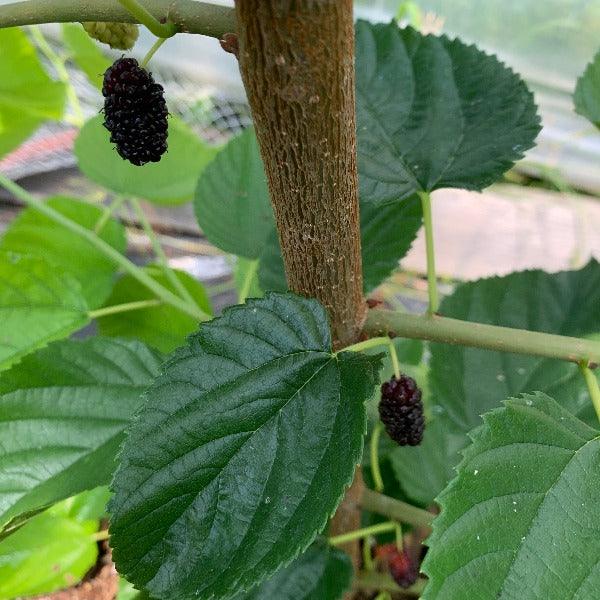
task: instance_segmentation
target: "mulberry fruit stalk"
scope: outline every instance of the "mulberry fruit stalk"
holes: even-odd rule
[[[151,74],[140,66],[134,58],[120,58],[105,73],[102,92],[105,98],[104,109],[104,126],[111,132],[110,141],[116,145],[117,152],[122,157],[138,167],[150,162],[158,162],[167,149],[168,123],[168,112],[165,100],[163,87],[155,82]]]
[[[114,49],[128,50],[132,48],[137,40],[139,33],[139,29],[137,24],[109,22],[83,22],[82,25],[89,36],[109,46]]]
[[[391,380],[381,385],[381,399],[379,405],[379,412],[380,418],[389,436],[400,445],[407,445],[416,446],[422,441],[425,425],[421,391],[413,379],[405,375],[401,375],[399,379],[393,376]]]

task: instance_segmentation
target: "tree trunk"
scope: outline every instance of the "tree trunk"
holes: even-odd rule
[[[249,101],[265,167],[280,240],[289,288],[299,294],[318,299],[329,312],[335,347],[339,348],[356,341],[367,312],[363,295],[356,148],[354,61],[354,32],[352,0],[236,0],[240,69]],[[331,534],[360,528],[360,513],[355,501],[361,494],[364,486],[359,468],[354,482],[330,525]],[[357,568],[360,561],[359,545],[355,542],[347,548]]]
[[[297,293],[320,300],[329,312],[336,348],[354,342],[362,326],[366,310],[362,289],[356,143],[354,77],[354,32],[351,0],[236,0],[239,43],[239,63],[249,101],[264,162],[279,235],[289,288]]]

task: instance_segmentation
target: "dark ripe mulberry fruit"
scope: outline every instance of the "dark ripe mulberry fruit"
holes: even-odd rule
[[[384,383],[381,388],[381,399],[379,405],[380,418],[389,436],[400,445],[418,445],[422,440],[425,425],[421,392],[414,379],[402,374],[398,380],[395,376],[389,381]]]
[[[389,571],[393,579],[400,587],[405,589],[411,587],[417,580],[419,574],[417,565],[415,563],[406,551],[400,552],[398,551],[388,559],[389,563]]]
[[[165,100],[163,87],[154,81],[151,74],[141,67],[134,58],[120,58],[105,73],[102,92],[105,98],[104,109],[104,125],[111,134],[110,141],[116,145],[117,151],[121,157],[138,166],[151,162],[158,162],[167,149],[168,123],[168,112]]]

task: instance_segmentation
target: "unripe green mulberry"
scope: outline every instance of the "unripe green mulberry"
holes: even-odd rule
[[[137,40],[139,34],[139,30],[137,24],[109,22],[84,22],[82,25],[89,36],[103,43],[108,44],[111,48],[116,49],[127,50],[131,49]]]

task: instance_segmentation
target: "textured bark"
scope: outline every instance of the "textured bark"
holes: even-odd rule
[[[351,0],[236,0],[240,68],[249,100],[268,180],[289,286],[294,292],[320,300],[328,310],[336,346],[340,347],[356,340],[365,316],[365,306],[362,289],[356,148],[354,83],[354,33]]]
[[[356,470],[354,479],[343,500],[331,521],[329,525],[329,531],[331,535],[338,535],[361,528],[361,516],[360,501],[365,487],[360,465]],[[361,568],[362,559],[359,541],[353,541],[339,547],[345,551],[350,555],[356,572]],[[353,596],[347,596],[348,599]]]

